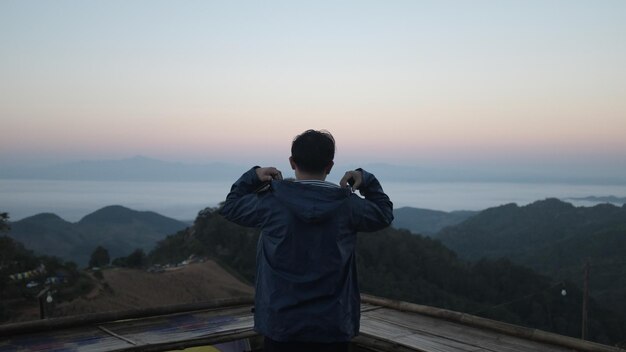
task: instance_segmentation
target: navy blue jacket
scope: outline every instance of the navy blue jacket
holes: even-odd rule
[[[360,316],[360,298],[357,280],[355,249],[357,232],[378,230],[388,226],[393,219],[392,203],[382,189],[374,175],[362,170],[363,182],[359,189],[365,200],[345,188],[322,186],[323,182],[309,184],[295,181],[272,181],[268,190],[258,191],[264,185],[257,177],[255,167],[241,176],[232,187],[220,212],[227,219],[244,226],[261,228],[256,261],[255,330],[261,334],[277,341],[330,342],[348,341],[358,333]]]

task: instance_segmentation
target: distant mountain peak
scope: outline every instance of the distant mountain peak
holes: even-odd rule
[[[147,251],[166,236],[173,234],[188,227],[186,223],[149,211],[137,211],[121,205],[113,205],[104,207],[83,217],[78,223],[67,222],[55,214],[47,213],[39,214],[11,223],[12,228],[8,235],[23,243],[25,247],[42,254],[59,256],[67,260],[73,260],[82,265],[86,265],[90,251],[100,245],[105,247],[112,256],[126,256],[135,248],[141,248]]]
[[[499,206],[491,207],[484,210],[484,212],[491,213],[507,212],[512,210],[516,210],[520,208],[520,206],[516,203],[507,203]]]
[[[622,204],[626,204],[626,197],[618,197],[613,195],[610,195],[606,196],[598,196],[576,197],[572,197],[567,199],[582,201],[598,202],[607,203]]]
[[[102,180],[147,181],[188,181],[229,180],[236,179],[246,167],[222,163],[215,163],[193,164],[174,161],[165,161],[141,155],[137,155],[129,158],[115,159],[85,160],[32,168],[15,168],[7,171],[3,168],[0,172],[0,178],[34,179],[69,180],[85,180],[98,181]]]
[[[128,222],[135,217],[139,217],[142,212],[137,211],[120,205],[111,205],[102,208],[91,213],[83,217],[79,222],[79,224],[98,223],[113,223]]]
[[[435,210],[409,207],[403,207],[394,210],[395,219],[392,225],[397,228],[406,229],[413,233],[431,236],[435,234],[445,227],[455,225],[464,221],[478,212],[470,211],[463,211],[447,212]]]
[[[95,211],[94,213],[99,212],[115,211],[134,212],[135,210],[129,208],[121,205],[109,205]]]
[[[25,218],[19,221],[30,222],[48,222],[53,221],[68,222],[59,216],[57,214],[51,213],[41,213]]]
[[[539,208],[537,209],[546,208],[561,208],[570,209],[575,207],[571,203],[565,202],[557,198],[547,198],[543,200],[536,201],[526,206],[528,208]]]
[[[135,155],[135,156],[128,158],[131,160],[156,160],[156,159],[141,155]]]

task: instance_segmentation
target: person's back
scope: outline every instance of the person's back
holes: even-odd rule
[[[302,344],[320,347],[333,347],[335,342],[347,346],[347,342],[359,332],[360,301],[356,269],[355,247],[357,231],[374,231],[388,226],[393,219],[392,204],[373,175],[361,170],[347,172],[337,186],[324,180],[333,166],[334,142],[329,133],[309,130],[294,139],[290,161],[296,173],[296,181],[283,181],[280,172],[274,168],[254,168],[245,173],[233,186],[220,212],[227,218],[242,225],[261,228],[261,236],[258,244],[255,307],[255,329],[266,337],[266,350],[283,347],[287,349],[304,348]],[[355,188],[359,188],[365,199],[353,194],[347,182],[353,182]]]

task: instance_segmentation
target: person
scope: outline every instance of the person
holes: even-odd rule
[[[233,185],[221,209],[221,214],[227,219],[241,225],[261,229],[256,258],[254,328],[264,336],[265,351],[348,351],[349,341],[359,332],[360,308],[360,297],[357,279],[355,249],[357,232],[375,231],[389,226],[393,218],[393,205],[374,175],[362,169],[346,171],[338,185],[325,181],[334,164],[335,144],[333,136],[327,131],[308,130],[293,139],[289,161],[295,173],[295,180],[283,180],[281,171],[273,167],[254,167],[242,175]],[[363,198],[352,192],[358,189]]]

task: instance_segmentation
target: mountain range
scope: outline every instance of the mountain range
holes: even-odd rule
[[[614,196],[610,195],[612,196],[598,196],[576,197],[572,197],[567,199],[573,200],[586,201],[600,203],[609,203],[617,205],[621,205],[626,204],[626,197],[620,197]]]
[[[86,265],[92,252],[96,246],[102,246],[108,250],[111,258],[126,256],[135,249],[140,248],[147,252],[159,241],[167,235],[173,234],[191,225],[153,212],[140,212],[121,206],[107,206],[83,217],[78,222],[72,223],[53,213],[42,213],[11,223],[12,230],[9,235],[37,253],[57,256],[77,263],[82,266]],[[469,211],[446,212],[433,210],[405,207],[394,210],[395,218],[393,227],[407,229],[414,233],[433,236],[444,227],[457,224],[477,213]]]
[[[136,156],[131,158],[114,160],[86,160],[45,166],[31,167],[4,167],[0,172],[0,178],[25,179],[70,180],[114,181],[207,181],[229,179],[236,179],[241,173],[241,167],[224,163],[192,164],[164,161],[140,156]]]
[[[509,204],[476,212],[440,212],[423,209],[403,208],[396,210],[395,227],[413,227],[412,232],[431,235],[425,236],[394,228],[358,236],[357,265],[363,291],[372,294],[460,311],[573,336],[579,334],[581,293],[582,264],[588,257],[592,264],[591,269],[590,337],[599,342],[615,342],[626,333],[626,263],[623,255],[626,251],[626,208],[605,204],[587,208],[574,206],[556,199],[547,199],[524,206]],[[107,247],[113,258],[127,255],[136,248],[143,248],[148,254],[149,263],[177,263],[192,255],[213,258],[235,275],[254,283],[256,246],[259,234],[258,230],[240,227],[225,220],[211,207],[201,211],[192,226],[149,212],[139,212],[119,206],[109,206],[88,215],[76,223],[70,223],[53,214],[41,214],[12,223],[10,235],[38,253],[58,256],[85,264],[96,245]],[[567,296],[560,295],[564,288]]]
[[[510,204],[487,209],[454,226],[445,228],[434,237],[466,259],[476,260],[483,257],[492,258],[505,257],[536,269],[568,265],[572,265],[574,259],[579,264],[584,258],[589,257],[599,260],[606,256],[610,248],[598,247],[598,237],[610,236],[606,234],[626,229],[626,205],[621,207],[609,204],[601,204],[591,207],[576,207],[569,203],[553,198],[535,202],[525,206]],[[556,248],[570,247],[572,243],[576,243],[578,250],[568,252],[571,258],[560,255],[546,260],[538,261],[537,258],[548,252],[558,252]],[[626,232],[624,232],[624,249],[626,254]]]
[[[41,166],[27,166],[16,164],[5,164],[0,171],[0,179],[84,180],[97,181],[214,181],[235,180],[242,172],[255,164],[240,165],[218,162],[199,164],[165,161],[143,156],[137,156],[129,158],[108,160],[86,160]],[[347,170],[361,167],[373,172],[382,180],[398,182],[547,182],[605,184],[626,184],[626,176],[621,172],[588,173],[583,170],[574,173],[558,168],[552,171],[548,165],[540,169],[521,166],[506,168],[486,168],[475,165],[456,166],[416,165],[394,165],[382,163],[366,163],[362,164],[338,163],[335,169]],[[279,167],[287,167],[285,158],[285,165],[273,165]]]
[[[393,299],[440,307],[572,336],[579,336],[581,323],[580,308],[582,293],[579,285],[569,281],[556,282],[551,278],[503,258],[467,261],[443,245],[439,240],[391,227],[374,233],[362,233],[358,235],[357,264],[360,285],[363,292]],[[200,212],[192,226],[159,242],[149,256],[151,262],[163,264],[181,261],[193,254],[212,258],[230,268],[249,282],[255,282],[255,259],[259,233],[257,229],[242,227],[226,221],[214,208]],[[593,321],[590,325],[590,338],[596,341],[607,343],[618,341],[626,332],[625,316],[616,315],[611,308],[592,298],[589,303]],[[565,287],[567,293],[564,297],[561,292]],[[464,222],[468,221],[481,214],[476,214]]]
[[[434,236],[464,259],[474,261],[484,258],[505,258],[550,277],[557,281],[568,280],[582,284],[586,266],[589,262],[589,281],[590,293],[608,307],[626,318],[626,204],[620,207],[609,204],[602,204],[591,207],[577,207],[557,199],[546,199],[521,207],[513,204],[487,209],[454,226],[447,227]]]
[[[108,250],[111,258],[125,256],[138,248],[148,251],[160,240],[169,234],[175,233],[187,227],[186,223],[148,211],[138,211],[120,206],[107,206],[83,217],[80,221],[73,223],[67,221],[54,214],[48,213],[39,214],[11,223],[11,230],[9,236],[22,243],[27,248],[33,250],[38,254],[53,255],[69,261],[73,261],[82,266],[86,265],[93,250],[98,246],[102,246]]]
[[[409,207],[394,209],[394,219],[392,226],[399,229],[406,229],[413,233],[431,236],[435,235],[441,230],[446,227],[458,224],[464,221],[470,217],[478,213],[477,211],[455,211],[449,212]]]

